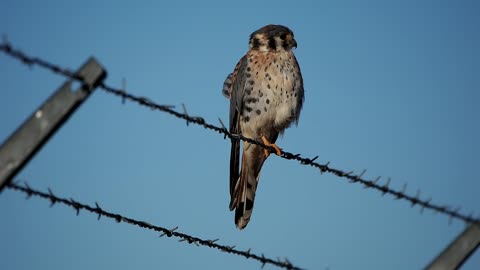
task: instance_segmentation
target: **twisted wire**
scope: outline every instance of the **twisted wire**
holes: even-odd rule
[[[267,264],[270,264],[282,268],[296,270],[301,270],[302,268],[295,266],[287,259],[281,260],[279,259],[275,260],[265,256],[252,253],[250,249],[243,251],[236,249],[235,246],[228,246],[215,243],[220,239],[208,240],[204,239],[184,233],[182,233],[177,231],[178,227],[170,229],[131,218],[122,215],[117,213],[107,211],[101,208],[97,202],[92,206],[85,204],[71,198],[68,199],[56,196],[49,187],[48,193],[31,188],[26,182],[23,186],[12,182],[6,185],[6,187],[13,190],[27,194],[27,198],[34,196],[36,196],[50,201],[50,206],[57,204],[62,204],[72,208],[76,211],[77,217],[80,213],[80,210],[84,210],[98,215],[97,219],[104,217],[112,219],[119,223],[123,222],[132,225],[145,229],[153,230],[157,232],[161,233],[160,237],[166,236],[180,238],[179,242],[185,242],[189,244],[194,244],[198,246],[204,246],[240,256],[250,259],[256,260],[262,263],[262,267]]]

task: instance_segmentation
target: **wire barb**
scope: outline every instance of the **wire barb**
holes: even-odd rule
[[[224,134],[224,139],[228,138],[227,137],[227,134],[229,134],[229,132],[227,128],[225,126],[222,120],[220,119],[222,118],[218,118],[219,121],[223,129],[223,131],[222,131]]]
[[[71,198],[68,199],[59,197],[53,194],[49,188],[48,193],[33,189],[25,182],[23,186],[20,185],[14,182],[10,182],[6,187],[13,190],[27,194],[27,198],[34,196],[65,205],[74,209],[78,217],[80,210],[84,210],[93,213],[98,214],[98,220],[101,216],[116,220],[117,222],[124,221],[124,222],[144,229],[148,229],[163,233],[161,236],[167,235],[168,237],[172,236],[178,238],[180,242],[186,242],[200,246],[204,246],[221,250],[222,251],[244,257],[248,259],[253,259],[265,264],[270,264],[281,268],[301,270],[302,268],[292,265],[291,263],[273,259],[266,257],[262,254],[262,256],[251,253],[250,250],[246,251],[235,249],[235,246],[228,246],[215,243],[219,239],[211,240],[206,240],[183,233],[177,232],[178,226],[172,229],[168,229],[157,225],[153,225],[144,221],[136,220],[132,218],[125,217],[119,214],[107,211],[102,209],[96,201],[95,203],[95,207],[79,202]]]
[[[169,230],[164,231],[159,237],[162,237],[166,235],[167,237],[171,237],[174,231],[178,229],[178,226],[175,227]]]
[[[366,187],[381,193],[383,195],[389,195],[396,199],[410,202],[413,206],[418,205],[422,208],[428,209],[446,215],[451,219],[455,219],[463,221],[467,223],[475,223],[480,224],[480,219],[472,217],[451,209],[451,208],[432,203],[431,201],[423,200],[419,197],[419,193],[415,196],[404,193],[403,191],[390,188],[390,177],[385,184],[381,185],[373,181],[368,180],[362,177],[367,170],[363,170],[359,175],[353,175],[342,170],[331,167],[329,162],[322,164],[315,162],[316,157],[311,159],[303,157],[299,154],[295,154],[282,150],[281,158],[298,161],[301,165],[307,165],[316,168],[322,173],[326,172],[337,176],[353,183],[359,183]],[[108,93],[149,108],[167,113],[176,117],[187,121],[187,125],[191,123],[195,124],[224,135],[232,140],[240,140],[260,146],[271,151],[272,148],[256,140],[245,137],[239,134],[231,134],[226,130],[224,125],[221,127],[208,123],[201,117],[193,117],[187,114],[185,105],[183,104],[184,113],[176,111],[173,106],[163,105],[158,104],[145,98],[140,97],[102,83],[98,87]],[[36,65],[56,73],[78,81],[83,82],[82,78],[67,69],[65,69],[41,59],[28,56],[19,50],[14,49],[10,44],[4,41],[0,46],[0,51],[20,61],[29,66]],[[121,218],[116,220],[120,222]],[[30,196],[28,192],[26,196]]]
[[[95,202],[96,208],[93,210],[95,210],[94,213],[95,211],[98,215],[97,220],[100,220],[101,216],[102,216],[101,213],[103,211],[97,202]]]
[[[53,207],[56,202],[55,196],[50,188],[48,188],[48,191],[50,196],[50,200],[51,202],[50,207]]]

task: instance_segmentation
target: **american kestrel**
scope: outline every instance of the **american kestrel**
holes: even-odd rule
[[[298,122],[304,99],[303,81],[299,65],[292,51],[297,45],[293,32],[289,28],[279,25],[267,25],[252,33],[249,40],[249,51],[238,62],[233,72],[227,76],[222,91],[225,96],[230,99],[230,122],[229,131],[233,134],[238,134],[257,140],[275,148],[277,155],[281,155],[281,150],[274,144],[279,135],[294,122]],[[230,162],[230,190],[231,200],[229,206],[231,211],[235,209],[235,224],[240,230],[246,227],[251,217],[260,172],[263,164],[269,155],[269,151],[259,146],[247,142],[243,142],[241,169],[239,173],[240,153],[240,142],[232,139]]]

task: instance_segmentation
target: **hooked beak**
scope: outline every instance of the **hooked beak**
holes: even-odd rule
[[[297,48],[297,44],[296,40],[292,38],[291,43],[292,41],[292,47]]]

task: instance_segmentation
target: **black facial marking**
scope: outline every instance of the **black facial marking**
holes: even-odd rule
[[[281,41],[282,40],[285,40],[287,36],[287,34],[286,33],[282,33],[280,36]]]
[[[270,100],[268,99],[266,99],[266,103],[269,104],[270,102]]]
[[[272,36],[270,39],[269,37],[268,44],[269,48],[273,50],[277,49],[276,48],[276,42],[274,38]]]
[[[253,38],[252,43],[252,48],[254,49],[258,49],[260,46],[260,42],[258,38]]]
[[[252,110],[252,108],[247,106],[245,106],[245,110],[248,112],[251,112]]]

